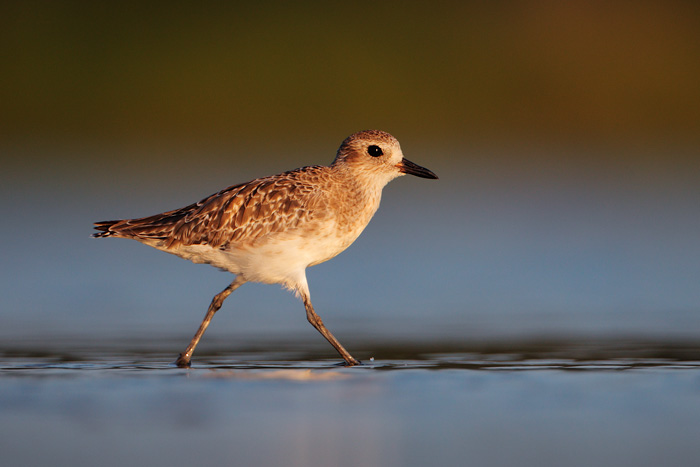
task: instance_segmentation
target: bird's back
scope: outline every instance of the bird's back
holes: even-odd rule
[[[206,244],[214,248],[224,248],[239,242],[251,242],[278,232],[293,229],[298,225],[322,214],[319,204],[323,204],[323,197],[314,181],[323,178],[326,167],[310,166],[232,186],[218,192],[186,207],[143,218],[99,222],[95,224],[95,229],[100,231],[93,237],[107,237],[111,236],[135,239],[149,244],[156,243],[165,248],[175,248],[188,245]]]
[[[280,174],[229,187],[198,202],[182,208],[143,218],[97,222],[95,237],[117,237],[134,239],[153,247],[199,263],[208,263],[235,273],[243,273],[245,268],[264,268],[264,263],[276,260],[295,270],[327,260],[344,250],[356,239],[372,217],[379,203],[379,197],[365,196],[350,179],[344,180],[343,174],[328,166],[309,166]],[[277,282],[272,278],[257,278],[264,282]]]

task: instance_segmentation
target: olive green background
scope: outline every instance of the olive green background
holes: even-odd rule
[[[132,242],[89,239],[92,221],[149,215],[191,203],[226,186],[303,165],[329,163],[342,139],[359,129],[380,128],[398,137],[408,158],[435,171],[442,178],[435,182],[406,177],[387,186],[381,210],[353,248],[332,261],[308,270],[315,306],[337,333],[397,335],[400,331],[459,339],[487,335],[652,335],[664,339],[697,338],[700,264],[700,7],[689,1],[647,2],[258,2],[27,2],[0,4],[0,153],[2,157],[2,286],[0,320],[5,334],[112,332],[170,332],[189,337],[210,298],[231,280],[212,268],[197,267]],[[237,333],[301,332],[314,336],[294,298],[274,287],[252,285],[236,293],[210,332]]]

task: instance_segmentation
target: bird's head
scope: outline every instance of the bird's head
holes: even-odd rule
[[[345,139],[339,148],[333,166],[346,168],[359,177],[369,176],[383,185],[395,178],[407,174],[413,175],[424,178],[433,179],[438,178],[433,172],[410,161],[404,157],[398,140],[388,133],[378,130],[366,130],[354,134]]]

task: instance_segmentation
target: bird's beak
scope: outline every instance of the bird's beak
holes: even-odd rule
[[[404,157],[399,165],[399,169],[401,173],[407,174],[414,175],[418,177],[430,179],[438,179],[437,175],[431,171],[414,163],[410,161],[405,158]]]

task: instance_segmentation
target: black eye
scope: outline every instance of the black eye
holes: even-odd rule
[[[368,154],[373,157],[378,157],[384,154],[380,147],[375,145],[370,145],[367,149]]]

